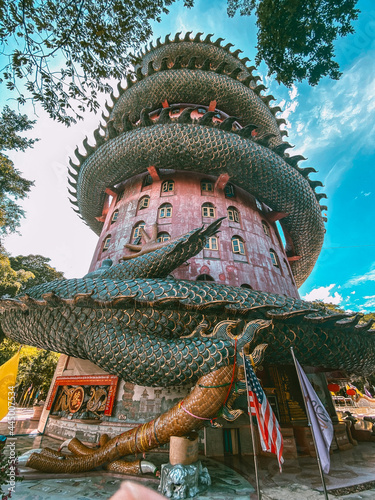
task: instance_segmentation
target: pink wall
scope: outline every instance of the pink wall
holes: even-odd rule
[[[120,201],[112,200],[91,265],[90,271],[97,269],[104,258],[111,258],[116,264],[120,257],[131,252],[123,247],[130,242],[132,229],[137,222],[144,220],[146,232],[154,222],[158,222],[158,232],[167,232],[174,238],[203,225],[211,222],[217,218],[227,216],[227,208],[232,206],[236,208],[240,215],[240,223],[223,220],[218,238],[219,250],[204,250],[189,260],[189,265],[183,265],[172,273],[177,279],[195,280],[199,274],[209,274],[215,281],[237,286],[246,284],[257,290],[283,294],[298,298],[298,292],[292,277],[280,237],[274,223],[268,223],[270,236],[265,235],[262,225],[262,220],[267,221],[264,215],[257,207],[255,198],[239,188],[235,187],[235,197],[227,198],[222,189],[216,188],[213,193],[201,194],[201,179],[210,179],[215,185],[216,177],[169,170],[160,170],[161,180],[153,181],[152,185],[142,188],[143,175],[136,176],[122,184],[120,188],[125,188],[124,195]],[[235,234],[245,241],[246,255],[233,254],[231,240]],[[215,218],[202,218],[201,205],[206,202],[212,203],[216,209]],[[164,203],[170,203],[173,208],[171,218],[158,219],[158,208]],[[174,180],[174,193],[161,193],[161,185],[166,180]],[[137,210],[139,200],[146,195],[150,196],[149,208]],[[275,267],[272,263],[269,250],[274,250],[277,255],[280,267]],[[107,235],[111,235],[111,241],[108,249],[103,252],[103,245]],[[111,224],[112,214],[116,209],[120,210],[117,221]]]

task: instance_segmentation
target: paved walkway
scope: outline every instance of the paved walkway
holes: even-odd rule
[[[60,500],[70,498],[77,500],[97,499],[109,499],[120,486],[123,476],[111,474],[104,471],[73,475],[62,475],[57,478],[49,474],[38,473],[30,469],[23,469],[24,481],[16,484],[16,490],[12,498],[18,500]],[[281,475],[275,458],[259,457],[259,475],[262,494],[262,500],[313,500],[324,499],[316,459],[309,457],[303,457],[285,462]],[[331,456],[331,471],[326,477],[327,488],[331,492],[329,499],[346,500],[375,499],[375,443],[361,443],[348,451],[334,452]],[[198,500],[256,500],[254,466],[252,457],[231,457],[214,460],[201,457],[203,465],[207,467],[212,478],[212,485],[208,491],[194,498]],[[42,436],[17,436],[16,446],[17,452],[21,454],[28,450],[47,446],[57,449],[61,441]],[[158,484],[157,478],[144,476],[131,478],[156,491]],[[169,455],[161,453],[155,454],[149,453],[147,459],[157,464],[166,463]],[[354,491],[357,485],[362,485],[363,491]],[[4,431],[2,422],[0,426],[0,433]]]

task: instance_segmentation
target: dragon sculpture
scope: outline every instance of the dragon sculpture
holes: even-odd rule
[[[137,384],[151,386],[196,385],[187,397],[177,405],[152,421],[113,438],[102,436],[99,448],[91,449],[74,439],[69,442],[70,455],[47,449],[29,456],[28,466],[44,471],[65,473],[91,470],[101,465],[110,470],[136,474],[143,470],[141,461],[125,461],[123,457],[150,450],[168,442],[172,435],[183,436],[222,415],[232,419],[240,412],[233,409],[233,403],[240,390],[243,377],[241,353],[244,348],[255,365],[263,358],[268,364],[289,364],[291,345],[302,364],[365,374],[373,371],[375,364],[375,344],[371,322],[360,324],[360,315],[349,317],[294,298],[211,282],[175,280],[170,273],[204,248],[206,239],[218,232],[221,220],[205,228],[196,229],[174,240],[156,244],[152,237],[142,246],[133,248],[137,254],[112,266],[107,260],[102,267],[80,279],[56,281],[34,287],[19,297],[1,300],[1,333],[19,342],[89,360],[110,373]],[[314,169],[298,167],[299,156],[289,156],[285,152],[290,145],[284,142],[275,114],[280,108],[269,108],[270,96],[259,96],[263,89],[244,60],[238,58],[239,51],[230,52],[230,44],[223,47],[220,39],[211,43],[209,34],[202,42],[200,33],[192,40],[188,32],[185,38],[166,39],[135,59],[136,80],[128,75],[126,90],[119,86],[119,94],[105,117],[105,136],[95,130],[96,146],[84,142],[87,153],[84,157],[76,150],[79,166],[71,162],[74,203],[84,220],[98,233],[101,229],[100,217],[105,200],[105,189],[146,170],[151,164],[166,167],[178,159],[179,169],[216,174],[228,172],[235,184],[251,192],[274,210],[288,214],[283,220],[289,251],[300,257],[293,269],[298,285],[305,280],[317,259],[323,240],[324,226],[318,201],[324,195],[313,192],[318,183],[307,176]],[[190,106],[175,120],[170,117],[170,106],[159,107],[167,98],[169,103],[205,103],[216,100],[228,117],[221,122],[213,121],[213,113],[207,112],[198,120],[192,120]]]

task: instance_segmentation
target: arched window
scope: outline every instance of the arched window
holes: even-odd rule
[[[232,249],[233,253],[242,255],[246,255],[245,248],[244,240],[241,237],[237,236],[233,236],[231,241],[232,243]]]
[[[235,189],[233,185],[229,183],[227,183],[224,188],[224,193],[226,198],[231,198],[235,197]]]
[[[117,221],[119,213],[119,210],[118,209],[114,211],[112,215],[111,222],[111,224],[115,223]]]
[[[216,236],[212,236],[208,238],[206,244],[204,248],[206,249],[213,250],[218,250],[218,239]]]
[[[213,193],[214,189],[214,185],[212,181],[205,179],[204,178],[201,182],[201,193],[204,194],[209,193]]]
[[[131,239],[133,243],[134,244],[138,244],[140,241],[142,235],[141,232],[141,228],[142,230],[145,226],[145,222],[141,221],[140,221],[133,227]]]
[[[159,211],[158,216],[160,218],[171,218],[172,216],[172,205],[169,203],[165,203],[159,207]]]
[[[270,232],[268,224],[263,220],[262,221],[262,225],[265,236],[266,234],[269,238],[270,236]]]
[[[238,223],[240,222],[239,213],[237,209],[235,207],[231,206],[232,207],[228,207],[227,212],[228,219],[229,221]]]
[[[254,289],[248,284],[241,284],[240,286],[241,288],[250,289]]]
[[[272,263],[274,267],[280,268],[278,257],[276,253],[273,249],[270,249],[270,255]]]
[[[150,197],[151,196],[146,195],[141,198],[138,203],[138,210],[140,210],[145,209],[149,207]]]
[[[196,279],[196,281],[215,281],[213,277],[208,274],[203,274],[199,275]]]
[[[173,108],[170,112],[170,116],[176,116],[180,114],[180,107],[175,107],[177,108]]]
[[[210,203],[204,203],[202,206],[202,216],[205,217],[213,218],[215,217],[215,213],[216,211],[214,205]]]
[[[152,185],[153,181],[153,180],[150,174],[148,174],[144,177],[142,185],[143,188],[148,186]]]
[[[161,192],[164,193],[169,193],[174,191],[174,181],[170,180],[167,180],[163,182],[161,186]]]
[[[205,114],[207,111],[207,109],[202,107],[199,107],[197,110],[198,113],[201,114]]]
[[[111,235],[108,235],[104,240],[103,247],[102,251],[106,251],[109,247],[111,240]]]
[[[170,234],[166,232],[159,232],[157,236],[157,242],[162,242],[170,240]]]

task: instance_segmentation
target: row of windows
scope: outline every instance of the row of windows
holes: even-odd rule
[[[213,204],[209,203],[204,203],[202,206],[202,216],[208,218],[216,218],[216,209]],[[172,205],[169,203],[165,203],[159,207],[158,214],[158,218],[172,218]],[[229,221],[237,223],[240,223],[240,215],[238,211],[235,207],[227,207],[227,216]],[[149,203],[149,197],[144,197],[139,200],[138,210],[140,210],[148,207]],[[265,234],[270,238],[270,230],[268,224],[262,219],[262,227]],[[111,224],[117,221],[119,213],[118,209],[113,212],[111,220]]]
[[[244,240],[238,236],[233,236],[231,240],[232,250],[233,254],[246,255],[245,244]],[[145,227],[145,223],[140,221],[133,229],[132,236],[132,240],[133,244],[139,244],[141,237],[141,229]],[[205,249],[215,251],[219,251],[219,246],[218,239],[216,236],[212,236],[207,239]],[[270,253],[271,261],[274,267],[280,268],[278,257],[276,253],[273,249],[270,249]],[[157,236],[157,242],[162,242],[170,240],[170,234],[166,232],[160,232]],[[111,235],[109,235],[104,239],[103,250],[104,251],[108,249],[111,241]]]
[[[211,180],[203,179],[200,184],[201,186],[201,194],[209,194],[214,192],[214,184]],[[175,182],[172,180],[164,180],[161,185],[161,194],[165,193],[170,194],[174,193],[175,186]],[[227,183],[224,190],[225,197],[230,198],[235,197],[235,188],[231,183]],[[142,186],[142,188],[146,187],[152,184],[153,181],[151,175],[147,175],[144,179]],[[117,195],[116,204],[121,201],[124,195],[124,190]]]

